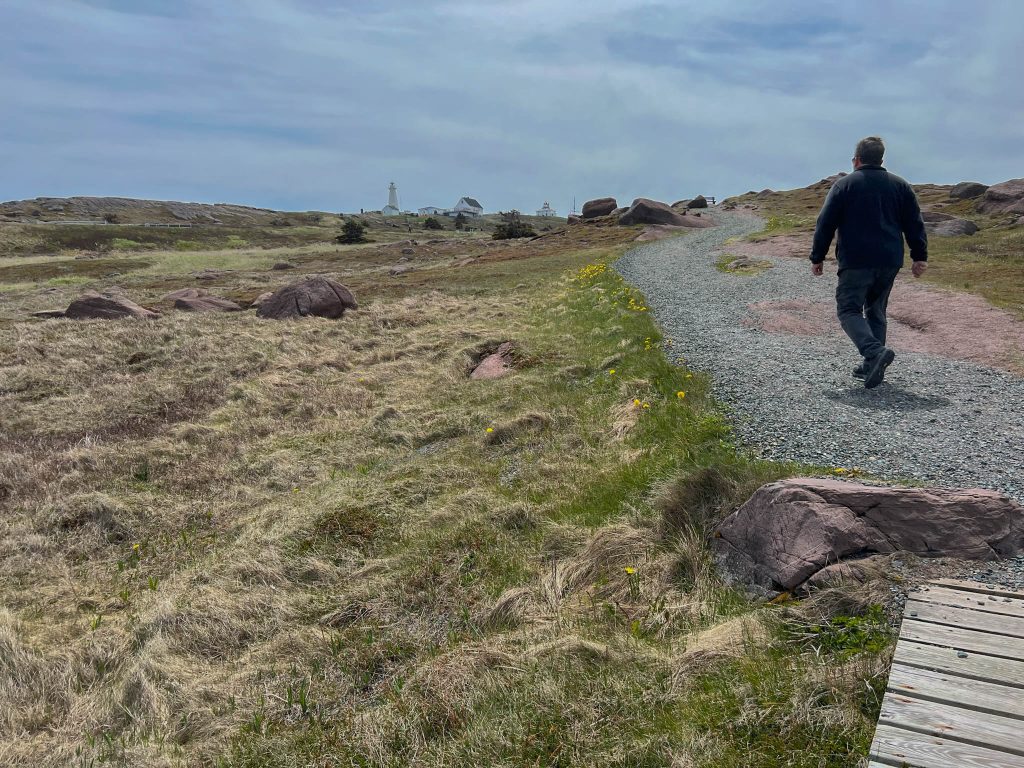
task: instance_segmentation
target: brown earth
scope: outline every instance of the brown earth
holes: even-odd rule
[[[936,288],[915,281],[906,269],[897,279],[889,304],[889,345],[897,351],[918,352],[981,364],[1024,376],[1024,323],[1009,312],[996,308],[979,296]],[[843,333],[837,321],[834,302],[816,302],[806,298],[753,304],[748,325],[773,333],[818,336],[839,336]],[[765,241],[730,244],[724,251],[737,256],[806,258],[810,251],[810,234],[795,234],[776,237]]]
[[[889,309],[889,344],[894,350],[925,353],[1002,369],[1020,375],[1024,375],[1024,323],[1002,310],[993,307],[980,297],[911,284],[910,279],[901,275],[894,287]],[[833,302],[815,302],[804,298],[774,302],[761,302],[750,306],[753,315],[748,324],[769,332],[799,335],[842,336]]]

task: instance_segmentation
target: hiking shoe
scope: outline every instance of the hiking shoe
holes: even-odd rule
[[[885,371],[895,358],[895,353],[887,347],[883,347],[882,351],[870,360],[866,362],[867,371],[867,375],[865,379],[865,387],[869,389],[875,388],[881,384],[884,379]]]
[[[861,380],[866,379],[869,371],[868,361],[864,360],[852,370],[852,374],[853,378]]]

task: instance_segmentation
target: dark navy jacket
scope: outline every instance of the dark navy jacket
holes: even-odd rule
[[[927,238],[917,198],[911,186],[903,179],[889,172],[879,165],[864,165],[834,183],[818,216],[810,260],[815,263],[823,262],[834,235],[838,232],[836,252],[840,268],[869,268],[902,267],[904,263],[904,236],[909,246],[912,260],[927,260]]]

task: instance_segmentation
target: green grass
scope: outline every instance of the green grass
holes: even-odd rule
[[[716,269],[723,273],[749,276],[756,275],[772,267],[772,262],[765,260],[738,259],[735,255],[726,253],[720,256],[716,261]]]
[[[39,755],[129,764],[298,765],[735,765],[747,753],[759,764],[840,765],[864,755],[875,710],[866,697],[886,652],[874,646],[815,649],[792,619],[750,603],[716,578],[707,544],[716,520],[761,483],[807,469],[759,461],[739,449],[703,375],[671,363],[643,298],[608,268],[636,232],[581,229],[568,235],[499,249],[460,239],[401,281],[381,276],[395,249],[307,246],[287,254],[304,271],[348,269],[361,309],[338,321],[268,322],[243,313],[202,317],[171,312],[153,323],[24,323],[0,330],[0,409],[11,503],[6,519],[16,555],[2,562],[0,628],[10,645],[10,707],[0,713],[0,731],[19,735],[0,747],[26,762]],[[123,280],[134,295],[176,284],[191,270],[234,265],[223,286],[238,293],[293,276],[260,271],[283,253],[229,250],[182,252],[147,251],[147,265]],[[514,339],[520,367],[502,380],[474,381],[466,375],[480,353]],[[475,246],[473,266],[451,267],[454,256]],[[26,310],[54,299],[17,294]],[[25,267],[56,270],[54,261],[25,260]],[[813,625],[840,631],[827,615]]]

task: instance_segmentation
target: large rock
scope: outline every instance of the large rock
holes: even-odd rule
[[[589,219],[607,215],[611,213],[617,206],[616,198],[606,197],[585,202],[582,208],[581,215],[582,219]]]
[[[644,224],[667,224],[679,226],[685,226],[687,223],[684,217],[675,211],[665,203],[644,198],[637,198],[632,203],[628,210],[619,217],[619,223],[623,225]]]
[[[926,231],[930,234],[938,236],[955,236],[972,235],[978,231],[978,227],[973,221],[951,217],[947,219],[931,222],[926,221],[925,225]]]
[[[204,296],[184,297],[176,299],[174,304],[175,308],[186,311],[199,312],[224,312],[241,311],[241,306],[227,299],[221,297],[210,295],[202,295]]]
[[[346,309],[355,309],[359,307],[348,287],[328,278],[315,276],[288,285],[276,291],[258,307],[257,316],[264,318],[279,319],[314,316],[336,319],[342,317]]]
[[[1011,180],[989,187],[977,205],[978,210],[984,213],[1024,213],[1024,178]]]
[[[700,228],[713,226],[713,222],[709,219],[704,219],[682,215],[663,203],[639,197],[619,218],[619,224],[625,225],[640,224],[657,224],[681,227]]]
[[[118,319],[122,318],[145,319],[155,319],[160,317],[159,313],[145,308],[131,301],[123,295],[110,293],[102,294],[92,291],[88,291],[71,303],[65,312],[65,317],[76,320],[97,319]]]
[[[722,523],[714,540],[716,560],[726,579],[766,591],[793,590],[826,567],[849,557],[905,551],[924,557],[947,557],[988,560],[1024,553],[1024,507],[996,492],[984,490],[957,490],[879,487],[824,479],[796,478],[761,486],[748,501]]]
[[[697,208],[707,208],[708,204],[706,199],[703,195],[699,195],[696,197],[687,204],[687,207],[692,209]]]
[[[956,199],[969,199],[978,197],[984,194],[989,187],[978,182],[961,182],[950,188],[949,197]]]
[[[921,211],[922,220],[926,223],[945,221],[955,219],[956,217],[952,215],[936,211]]]

